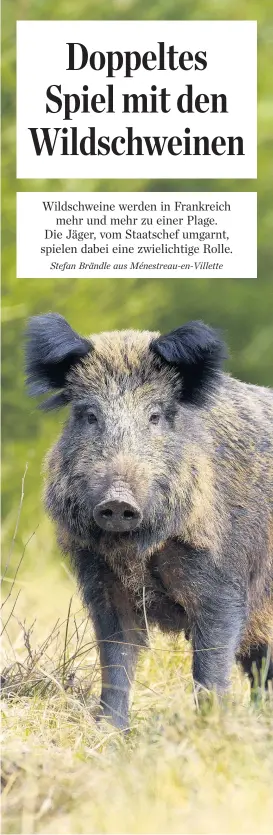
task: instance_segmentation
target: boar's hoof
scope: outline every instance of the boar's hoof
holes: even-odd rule
[[[115,715],[105,708],[100,705],[99,712],[96,714],[95,719],[96,723],[100,723],[103,721],[105,721],[117,730],[121,731],[122,733],[127,734],[130,732],[129,722],[128,718],[116,715]]]

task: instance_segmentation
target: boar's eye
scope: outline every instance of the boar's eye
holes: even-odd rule
[[[98,419],[96,414],[92,411],[88,411],[87,414],[87,419],[88,423],[94,425],[98,423]]]
[[[156,425],[159,423],[161,415],[160,412],[152,412],[149,417],[149,421],[151,424]]]

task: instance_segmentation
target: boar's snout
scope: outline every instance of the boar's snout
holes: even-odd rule
[[[96,523],[101,529],[111,532],[127,532],[135,530],[140,524],[142,519],[142,514],[139,507],[135,502],[131,495],[122,494],[113,495],[98,503],[94,509],[93,516]]]

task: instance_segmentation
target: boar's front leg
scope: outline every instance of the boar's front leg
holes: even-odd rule
[[[140,648],[146,644],[139,630],[135,615],[132,611],[125,590],[104,562],[89,552],[83,550],[77,557],[76,565],[84,600],[90,612],[98,643],[100,655],[102,682],[100,705],[101,710],[100,717],[108,718],[118,728],[124,730],[128,727],[129,701],[131,685]]]
[[[133,642],[137,640],[132,628],[125,628],[121,612],[117,612],[111,604],[105,608],[99,604],[98,608],[93,608],[93,617],[99,646],[101,666],[102,684],[100,703],[102,716],[108,718],[120,729],[128,728],[129,722],[129,702],[131,685],[133,680],[139,648]]]
[[[195,682],[207,689],[215,689],[220,695],[228,688],[232,666],[236,656],[247,617],[246,593],[239,578],[230,577],[230,572],[225,573],[210,561],[203,558],[199,563],[199,576],[195,578],[194,588],[196,593],[196,603],[192,626],[193,656],[193,677]]]

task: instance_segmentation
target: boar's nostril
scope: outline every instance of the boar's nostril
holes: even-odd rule
[[[123,514],[125,519],[130,519],[135,518],[135,511],[131,510],[124,510],[124,514]]]
[[[126,496],[127,500],[121,498],[102,501],[94,508],[93,515],[95,521],[99,527],[107,531],[120,532],[131,531],[138,527],[142,519],[142,515],[139,508],[131,498],[130,502]]]
[[[113,511],[109,508],[105,508],[105,509],[101,511],[101,515],[106,518],[108,517],[112,517],[113,513]]]

